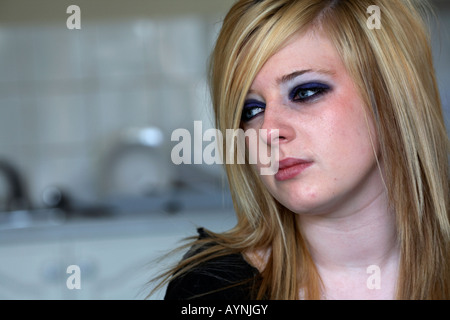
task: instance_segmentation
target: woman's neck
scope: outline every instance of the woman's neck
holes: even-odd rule
[[[379,192],[358,207],[346,211],[346,213],[317,215],[298,215],[297,219],[300,229],[310,251],[311,256],[324,283],[325,290],[338,298],[385,298],[392,297],[395,287],[399,257],[399,248],[397,242],[395,214],[389,209],[386,192]],[[373,272],[380,271],[381,283],[384,284],[384,288],[374,288],[367,284]],[[375,289],[379,291],[369,291]]]

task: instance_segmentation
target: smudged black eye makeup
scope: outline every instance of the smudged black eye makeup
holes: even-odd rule
[[[245,102],[242,113],[241,117],[241,121],[244,123],[248,122],[265,110],[266,106],[265,103],[259,101],[254,99],[250,99]]]
[[[300,85],[294,86],[289,92],[288,96],[289,100],[295,103],[308,103],[313,102],[317,99],[331,90],[331,88],[329,85],[319,82],[309,82]],[[241,122],[246,123],[250,121],[254,118],[263,113],[266,107],[266,104],[262,102],[255,99],[248,99],[245,103],[243,109],[241,117]]]
[[[297,86],[292,89],[289,94],[289,99],[294,102],[302,102],[304,103],[312,101],[318,98],[327,92],[331,89],[328,85],[322,83],[312,82]]]

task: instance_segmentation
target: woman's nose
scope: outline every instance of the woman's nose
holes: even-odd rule
[[[294,138],[295,134],[294,128],[291,124],[292,122],[292,118],[289,113],[285,106],[280,105],[272,104],[266,106],[263,117],[263,122],[260,128],[260,132],[261,138],[266,145],[271,145],[275,143],[280,144],[288,142]]]

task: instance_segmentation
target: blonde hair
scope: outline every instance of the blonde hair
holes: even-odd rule
[[[434,72],[429,36],[423,14],[428,9],[424,1],[402,0],[240,0],[231,9],[225,19],[212,56],[210,82],[217,130],[239,129],[244,99],[255,77],[266,61],[282,47],[295,34],[318,28],[325,32],[334,44],[350,74],[358,87],[376,127],[384,166],[387,192],[392,207],[396,214],[398,239],[401,250],[400,268],[396,298],[401,299],[450,299],[450,286],[449,159],[449,144]],[[193,242],[200,245],[213,241],[212,247],[182,261],[165,275],[165,282],[182,274],[211,258],[232,253],[243,253],[260,248],[271,248],[270,255],[261,274],[262,279],[254,293],[254,299],[298,299],[300,291],[305,299],[321,299],[321,280],[296,223],[294,214],[280,204],[271,196],[249,164],[225,164],[238,224],[233,229],[221,234],[212,233],[212,238]],[[367,25],[367,7],[377,4],[381,13],[381,28],[371,30]]]

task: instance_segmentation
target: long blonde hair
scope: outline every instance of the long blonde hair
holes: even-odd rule
[[[435,77],[429,36],[423,14],[427,8],[425,1],[399,0],[239,0],[231,9],[225,19],[211,58],[210,81],[217,130],[239,129],[244,99],[255,77],[266,61],[294,35],[312,28],[321,28],[334,44],[350,74],[358,87],[376,127],[384,165],[387,193],[392,207],[396,214],[398,239],[401,250],[400,268],[396,298],[401,299],[449,299],[450,295],[449,150],[449,143]],[[213,246],[181,262],[164,275],[166,282],[211,258],[231,253],[242,253],[261,248],[271,248],[267,262],[261,274],[262,281],[254,291],[254,299],[298,299],[300,290],[306,299],[321,299],[321,280],[295,221],[295,214],[286,209],[271,196],[250,165],[246,164],[225,164],[226,171],[237,217],[237,225],[227,232],[218,234],[210,232],[213,238],[193,242],[199,244],[213,242]],[[367,8],[373,5],[379,6],[381,15],[380,29],[367,28]]]

